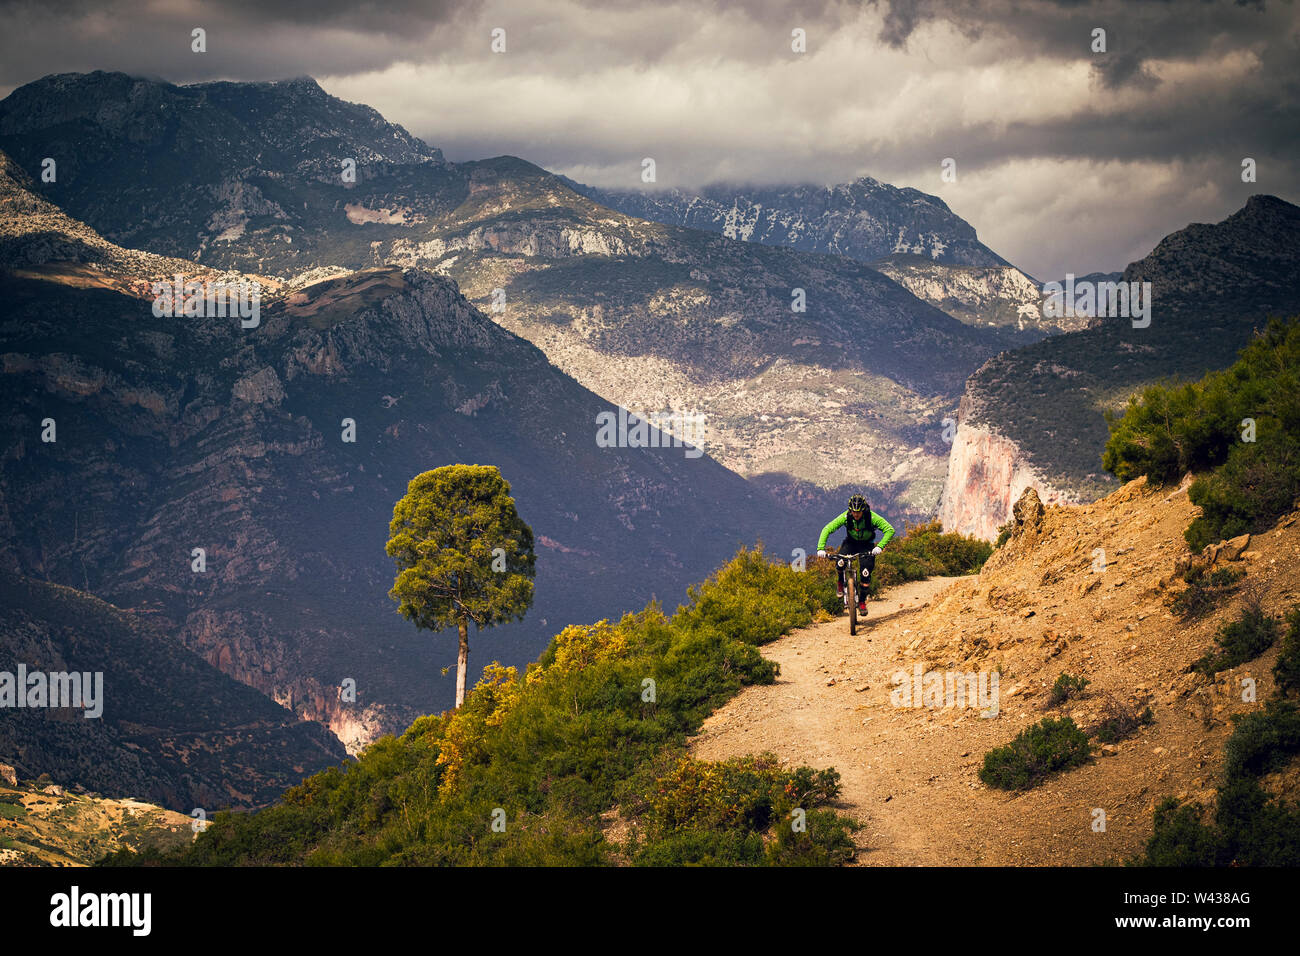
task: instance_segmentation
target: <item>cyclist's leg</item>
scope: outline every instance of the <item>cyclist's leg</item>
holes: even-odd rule
[[[876,557],[868,551],[861,556],[861,575],[864,590],[867,585],[869,575],[874,572]]]
[[[858,541],[846,535],[845,541],[840,550],[842,556],[858,555],[859,568],[864,570],[866,561],[869,556],[870,547],[863,542]],[[865,593],[866,577],[860,570],[857,584],[859,596]]]
[[[867,563],[870,557],[870,545],[859,541],[849,541],[848,546],[849,552],[856,556],[857,567],[856,596],[859,613],[864,611],[868,585],[867,570]]]

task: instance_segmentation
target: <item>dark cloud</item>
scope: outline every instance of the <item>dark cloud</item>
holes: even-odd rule
[[[53,21],[67,22],[91,16],[109,18],[121,22],[128,30],[148,26],[150,21],[201,24],[206,20],[249,28],[276,25],[314,26],[347,29],[363,34],[402,36],[412,31],[424,32],[472,6],[467,0],[292,0],[233,0],[169,9],[166,3],[144,4],[130,0],[0,0],[0,15],[18,17],[45,17]]]
[[[922,24],[945,23],[974,38],[985,32],[1009,32],[1029,47],[1067,58],[1094,59],[1093,68],[1102,86],[1110,89],[1129,84],[1151,89],[1159,80],[1147,67],[1147,60],[1184,57],[1206,52],[1227,39],[1238,44],[1275,40],[1276,19],[1263,16],[1269,5],[1263,0],[1235,0],[1234,4],[1213,0],[990,0],[868,0],[883,15],[879,40],[895,48],[903,47]],[[1107,53],[1103,56],[1091,52],[1092,30],[1099,27],[1107,31]],[[1283,0],[1272,9],[1284,8],[1290,18],[1291,0]]]
[[[868,175],[939,194],[999,252],[1040,275],[1119,268],[1133,251],[1188,221],[1220,219],[1242,203],[1248,188],[1300,199],[1300,20],[1294,3],[1139,0],[819,0],[681,0],[665,5],[633,0],[438,0],[192,3],[187,0],[0,2],[0,94],[47,73],[106,69],[188,82],[315,76],[333,94],[370,105],[457,160],[511,153],[598,185],[637,185],[642,156],[657,158],[661,185],[698,186],[713,181],[831,183]],[[1235,171],[1246,155],[1259,161],[1260,183],[1246,188]],[[956,184],[938,180],[939,159],[954,156],[961,172]],[[508,30],[508,55],[491,54],[489,33],[497,25]],[[789,35],[796,26],[807,32],[808,54],[792,54]],[[190,52],[190,29],[208,30],[208,53]],[[1107,52],[1091,51],[1095,28],[1106,30]]]
[[[1128,86],[1149,90],[1158,85],[1161,80],[1151,72],[1142,55],[1138,53],[1114,53],[1099,57],[1092,65],[1093,73],[1103,88],[1112,89]]]

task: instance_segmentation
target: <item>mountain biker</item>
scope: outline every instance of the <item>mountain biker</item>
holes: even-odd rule
[[[883,517],[871,511],[866,499],[861,494],[853,494],[848,501],[848,510],[834,519],[822,529],[818,543],[817,556],[826,557],[825,549],[829,535],[841,527],[846,528],[846,537],[839,550],[839,555],[864,554],[861,563],[861,581],[858,591],[859,598],[858,611],[866,613],[866,592],[869,574],[874,568],[876,555],[882,553],[882,549],[894,536],[894,529]],[[837,561],[837,595],[846,601],[844,564]],[[877,531],[883,533],[878,547],[874,544]]]

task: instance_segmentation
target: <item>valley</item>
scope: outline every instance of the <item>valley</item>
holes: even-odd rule
[[[27,672],[103,675],[93,717],[7,705],[0,726],[0,865],[82,866],[110,854],[199,865],[720,864],[1110,866],[1154,852],[1167,799],[1185,811],[1224,802],[1237,725],[1288,695],[1285,641],[1216,670],[1206,664],[1226,627],[1255,613],[1281,628],[1300,601],[1300,535],[1287,442],[1297,423],[1267,350],[1227,379],[1175,389],[1231,365],[1250,342],[1286,354],[1288,327],[1266,323],[1300,313],[1300,207],[1261,191],[1223,221],[1179,227],[1123,270],[1044,284],[992,250],[943,198],[862,175],[841,184],[594,188],[510,154],[457,161],[372,108],[330,95],[313,79],[188,82],[103,72],[47,74],[0,99],[0,650]],[[454,697],[455,629],[430,634],[397,613],[389,522],[415,476],[454,463],[497,467],[537,550],[523,620],[474,619],[466,703]],[[879,561],[885,583],[860,636],[849,640],[826,567],[806,554],[850,494],[862,494],[900,533]],[[991,785],[987,757],[1044,720],[1086,736],[1077,766],[1019,790]],[[897,675],[967,674],[999,703],[987,717],[965,707],[897,706]],[[1282,816],[1295,789],[1292,758],[1257,775]],[[1136,423],[1108,450],[1117,421],[1143,395],[1169,413]],[[1252,462],[1233,437],[1247,414],[1273,458]],[[793,807],[815,822],[812,836],[788,838],[772,821]],[[212,837],[193,838],[192,811],[223,814]],[[481,839],[486,808],[505,838]]]

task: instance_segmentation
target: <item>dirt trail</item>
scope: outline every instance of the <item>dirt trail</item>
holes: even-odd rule
[[[846,617],[798,631],[762,649],[765,656],[781,664],[776,684],[748,688],[707,720],[691,749],[702,759],[718,759],[770,750],[792,764],[837,768],[843,788],[840,809],[865,825],[856,835],[862,865],[1023,865],[1098,862],[1114,856],[1115,843],[1090,831],[1092,807],[1108,807],[1110,830],[1118,826],[1112,782],[1101,778],[1113,760],[1074,770],[1068,791],[1052,781],[1019,797],[988,789],[976,777],[985,752],[1008,741],[1018,728],[1001,719],[981,720],[977,710],[892,707],[892,674],[912,667],[898,653],[917,636],[918,614],[960,578],[938,578],[899,586],[869,605],[868,627],[850,638]],[[1149,817],[1145,787],[1135,780],[1118,812],[1135,825]],[[1013,699],[1002,703],[1020,717],[1042,718],[1016,707]]]
[[[780,675],[774,685],[750,687],[710,717],[692,743],[698,757],[715,759],[770,750],[791,763],[838,769],[843,787],[841,810],[867,824],[857,835],[860,863],[886,865],[990,862],[974,823],[980,810],[973,802],[975,791],[976,745],[971,738],[979,722],[973,713],[957,719],[958,727],[927,718],[932,712],[895,709],[890,704],[890,676],[899,666],[895,651],[908,641],[917,611],[958,578],[937,578],[898,586],[870,605],[866,627],[850,638],[846,617],[800,630],[763,648],[764,655],[780,664]],[[970,820],[955,833],[936,832],[937,824],[956,814]],[[940,763],[950,768],[946,774],[934,772]]]
[[[1233,565],[1249,570],[1242,590],[1202,620],[1177,621],[1166,604],[1191,509],[1182,486],[1174,494],[1148,489],[1139,480],[1092,506],[1040,509],[975,577],[936,579],[899,586],[869,605],[867,628],[850,638],[846,616],[797,631],[761,649],[781,667],[774,685],[748,687],[708,719],[690,745],[696,757],[715,760],[770,750],[791,765],[837,768],[842,778],[841,810],[864,824],[857,834],[859,865],[1083,865],[1122,861],[1140,852],[1152,830],[1152,808],[1167,795],[1211,805],[1232,714],[1255,709],[1274,692],[1270,670],[1278,649],[1211,679],[1187,671],[1189,665],[1213,646],[1216,627],[1239,613],[1247,592],[1262,598],[1266,611],[1279,615],[1300,600],[1300,516],[1291,515],[1274,530],[1254,537]],[[989,788],[977,779],[985,754],[1046,716],[1069,716],[1081,727],[1097,726],[1112,704],[1153,710],[1155,720],[1118,744],[1095,750],[1091,761],[1019,795]],[[892,706],[893,675],[920,666],[924,671],[999,672],[998,714],[982,719],[977,708]],[[1089,678],[1087,693],[1063,706],[1047,707],[1047,691],[1062,671]],[[1259,703],[1242,703],[1243,677],[1259,680]],[[1094,828],[1097,809],[1105,811],[1105,831]]]

